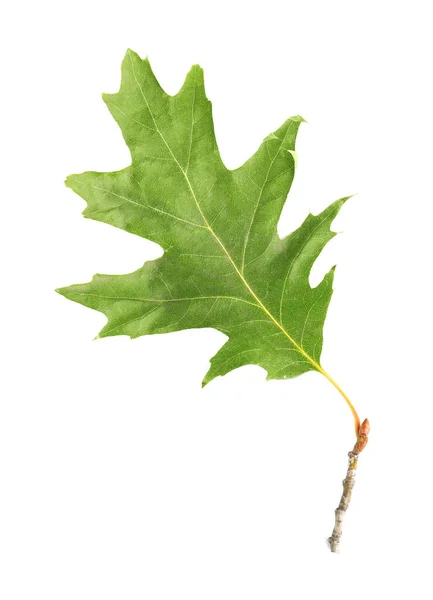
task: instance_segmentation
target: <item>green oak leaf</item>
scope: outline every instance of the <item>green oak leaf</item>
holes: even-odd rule
[[[331,297],[334,267],[314,289],[309,285],[309,274],[313,264],[328,241],[336,234],[330,230],[331,223],[347,198],[336,201],[318,215],[310,214],[298,229],[282,240],[277,233],[277,224],[294,176],[296,162],[295,141],[302,117],[292,117],[266,138],[253,156],[240,169],[228,170],[223,163],[216,143],[210,101],[206,98],[201,67],[193,66],[176,96],[166,94],[155,78],[148,61],[129,50],[123,62],[121,86],[118,93],[102,96],[120,128],[131,153],[131,165],[120,171],[104,173],[92,172],[69,176],[65,183],[88,203],[83,216],[113,225],[157,243],[165,250],[161,258],[147,262],[135,272],[124,275],[95,275],[91,282],[62,288],[57,291],[69,299],[104,313],[108,320],[98,337],[128,335],[132,338],[148,334],[164,333],[193,328],[215,328],[229,337],[213,359],[202,384],[244,365],[255,364],[265,368],[269,379],[291,378],[312,370],[320,371],[337,386],[320,365],[324,322]]]

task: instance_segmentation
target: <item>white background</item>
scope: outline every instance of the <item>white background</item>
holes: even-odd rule
[[[4,153],[1,162],[2,362],[0,418],[0,595],[3,600],[141,600],[250,600],[432,597],[431,370],[432,97],[431,80],[432,36],[428,2],[223,2],[17,2],[2,10],[1,137]],[[311,275],[313,284],[336,262],[335,292],[326,325],[322,364],[350,395],[362,418],[368,416],[372,426],[371,440],[360,463],[353,501],[346,518],[341,555],[332,555],[326,545],[346,468],[346,454],[354,442],[351,414],[337,392],[317,373],[291,380],[265,383],[265,371],[251,365],[200,388],[201,379],[225,336],[213,330],[191,331],[131,340],[121,337],[91,342],[105,321],[104,316],[55,295],[54,288],[89,280],[94,273],[126,273],[161,253],[155,244],[80,216],[85,203],[62,185],[66,174],[88,170],[115,170],[128,165],[129,153],[99,94],[118,90],[121,58],[128,47],[149,58],[160,83],[175,94],[192,63],[203,66],[222,157],[230,168],[240,165],[287,117],[299,113],[307,119],[298,136],[299,168],[279,229],[282,235],[338,197],[357,192],[334,223],[339,234],[318,260]]]

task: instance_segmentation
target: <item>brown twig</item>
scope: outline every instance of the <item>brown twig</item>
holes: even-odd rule
[[[353,488],[355,483],[355,477],[358,459],[360,453],[365,447],[368,441],[368,435],[370,431],[369,419],[365,419],[359,428],[357,440],[353,449],[348,453],[349,459],[349,463],[346,477],[343,481],[343,493],[339,505],[335,511],[335,523],[332,535],[328,540],[332,552],[339,552],[339,547],[342,533],[343,519],[350,502]]]

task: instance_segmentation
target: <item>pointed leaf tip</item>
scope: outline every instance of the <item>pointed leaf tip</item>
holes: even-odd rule
[[[141,58],[135,51],[130,48],[128,48],[125,54],[125,57],[130,56],[134,57],[135,58],[139,58],[141,61]]]
[[[65,178],[64,183],[64,185],[68,188],[73,190],[74,192],[74,184],[77,184],[77,175],[69,175]]]
[[[197,88],[197,87],[204,88],[204,72],[199,64],[195,64],[191,66],[191,67],[186,76],[183,84],[181,90],[185,89],[191,86]]]

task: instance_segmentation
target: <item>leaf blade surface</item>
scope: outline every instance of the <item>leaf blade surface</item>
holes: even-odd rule
[[[277,233],[277,224],[293,180],[296,162],[295,143],[301,117],[290,118],[277,130],[266,138],[253,156],[237,169],[228,171],[221,159],[215,137],[210,103],[205,94],[202,71],[197,65],[192,68],[178,94],[171,96],[162,91],[148,63],[129,50],[122,64],[122,80],[118,94],[104,95],[104,100],[120,128],[131,153],[131,165],[122,170],[109,173],[88,172],[68,177],[65,183],[86,201],[85,216],[120,228],[158,243],[164,250],[163,256],[126,275],[96,275],[91,282],[57,290],[66,297],[105,314],[108,321],[99,336],[126,335],[132,337],[195,328],[212,327],[226,334],[229,338],[212,359],[204,384],[243,365],[256,364],[263,367],[271,379],[290,378],[314,369],[324,373],[320,365],[324,322],[331,297],[334,268],[329,271],[318,286],[311,288],[308,279],[311,267],[327,242],[335,235],[329,227],[347,198],[336,201],[317,216],[310,215],[296,231],[282,240]]]

